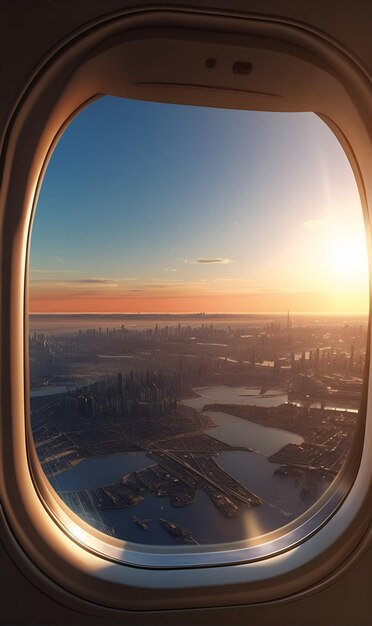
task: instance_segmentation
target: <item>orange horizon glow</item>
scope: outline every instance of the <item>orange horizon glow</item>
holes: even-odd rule
[[[140,297],[135,298],[117,297],[96,297],[87,295],[83,297],[68,298],[50,294],[46,297],[31,295],[29,306],[30,313],[42,313],[46,314],[59,313],[108,313],[164,313],[187,314],[202,311],[206,313],[227,313],[235,314],[268,312],[273,313],[282,313],[289,310],[293,313],[312,313],[359,314],[368,313],[368,297],[364,294],[337,295],[333,294],[319,293],[284,294],[252,294],[243,296],[239,295],[226,297],[211,295],[196,297],[191,295]]]

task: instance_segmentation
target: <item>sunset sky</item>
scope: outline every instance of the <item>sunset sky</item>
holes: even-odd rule
[[[30,312],[286,312],[363,313],[368,311],[368,287],[366,241],[359,196],[351,168],[337,140],[323,122],[312,113],[263,113],[157,104],[106,97],[94,102],[75,118],[58,143],[45,176],[34,220],[30,260]]]

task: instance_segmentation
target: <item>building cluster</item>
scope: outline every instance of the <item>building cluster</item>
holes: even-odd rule
[[[158,417],[178,410],[178,395],[180,387],[180,381],[174,376],[149,371],[137,372],[132,369],[128,375],[123,375],[120,371],[115,377],[102,380],[66,393],[64,397],[64,404],[66,409],[78,411],[80,415],[87,417],[110,415],[150,417]]]
[[[111,397],[109,407],[104,397],[94,402],[85,397],[91,412],[97,411],[101,414],[110,409],[125,414],[131,409],[131,402],[160,403],[165,399],[159,386],[150,384],[140,384],[141,390],[136,394],[127,386],[131,368],[143,371],[147,369],[172,372],[181,378],[182,383],[194,386],[210,384],[217,378],[227,384],[257,384],[263,386],[267,383],[283,384],[288,391],[290,383],[301,393],[323,392],[342,376],[344,380],[353,378],[361,380],[363,375],[366,349],[366,329],[363,325],[329,324],[294,325],[289,318],[287,324],[254,322],[243,324],[223,325],[204,319],[197,324],[191,323],[163,324],[154,319],[153,327],[129,328],[123,324],[117,328],[93,328],[69,333],[49,335],[34,332],[30,336],[30,378],[32,387],[54,384],[75,384],[85,378],[89,380],[101,379],[120,370],[126,378],[123,392],[119,391],[116,399]]]

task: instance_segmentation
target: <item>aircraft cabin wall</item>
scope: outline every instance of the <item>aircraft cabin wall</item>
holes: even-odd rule
[[[343,569],[339,564],[340,574],[329,575],[325,584],[312,584],[310,592],[285,594],[279,599],[254,602],[251,594],[246,605],[244,601],[244,586],[239,589],[239,600],[224,601],[224,606],[213,606],[213,597],[205,607],[190,608],[190,597],[185,611],[179,601],[179,608],[150,610],[139,599],[134,610],[105,607],[100,594],[97,603],[81,598],[79,589],[75,596],[70,590],[65,591],[40,570],[39,565],[26,555],[7,515],[7,507],[2,505],[1,518],[0,571],[0,624],[11,626],[61,624],[71,625],[158,624],[242,624],[302,626],[372,626],[372,606],[370,586],[372,571],[372,551],[371,506],[364,523],[364,531],[361,537],[355,561],[351,554]],[[188,10],[235,13],[237,18],[252,17],[272,17],[279,21],[300,24],[310,32],[319,31],[348,51],[366,76],[372,72],[371,4],[365,0],[357,0],[352,3],[346,0],[299,2],[295,0],[190,0],[185,4],[166,0],[158,4],[144,0],[24,0],[0,1],[0,38],[2,49],[0,123],[2,180],[4,185],[9,172],[3,168],[5,155],[8,163],[13,146],[9,141],[13,120],[27,94],[34,71],[53,48],[90,22],[98,21],[104,16],[118,14],[122,11],[150,11],[159,6],[170,9],[181,7]],[[369,161],[369,181],[365,180],[367,197],[372,185],[371,159],[366,142],[366,157]],[[1,369],[8,368],[8,357],[2,340]],[[228,599],[227,584],[220,583],[222,591]],[[123,593],[117,590],[119,595],[132,594],[128,585]],[[1,229],[8,222],[1,213]],[[8,304],[1,303],[0,311],[4,311]],[[3,404],[1,410],[3,414],[7,407]],[[5,255],[4,250],[1,257],[3,263]],[[172,571],[168,580],[171,585]]]

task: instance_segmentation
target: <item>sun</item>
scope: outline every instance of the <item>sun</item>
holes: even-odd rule
[[[361,283],[368,284],[369,272],[369,265],[366,242],[359,237],[344,233],[337,233],[333,236],[331,235],[327,245],[327,253],[329,268],[331,273],[338,285],[354,283],[359,286]]]

